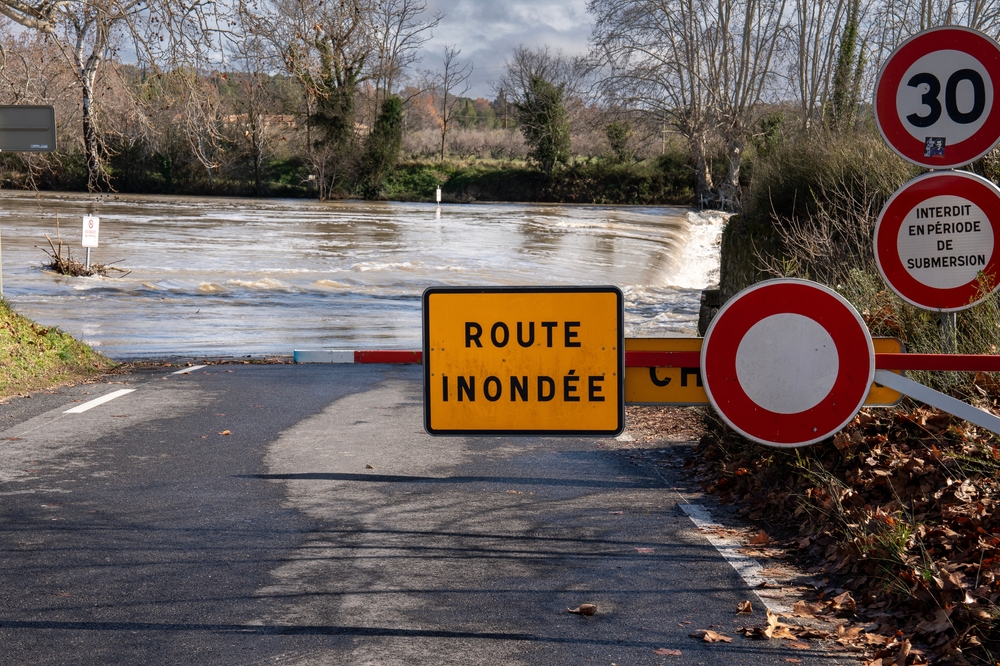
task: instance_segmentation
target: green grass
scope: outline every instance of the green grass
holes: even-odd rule
[[[0,299],[0,398],[91,377],[115,366],[114,362],[95,352],[91,348],[56,328],[42,326],[14,312],[7,301]]]

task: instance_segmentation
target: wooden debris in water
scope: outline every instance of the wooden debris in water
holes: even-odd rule
[[[118,273],[117,277],[123,277],[131,272],[111,265],[92,262],[88,268],[85,264],[77,260],[73,259],[71,251],[67,248],[66,258],[62,255],[63,245],[61,237],[57,237],[57,243],[53,242],[49,235],[44,234],[52,251],[41,248],[49,257],[52,261],[42,266],[63,275],[74,276],[89,276],[98,275],[106,277],[114,270]]]

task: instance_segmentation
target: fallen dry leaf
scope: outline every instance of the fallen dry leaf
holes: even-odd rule
[[[841,594],[836,596],[832,599],[832,606],[833,610],[846,610],[853,613],[856,612],[857,606],[855,601],[851,596],[849,591],[846,591]]]
[[[801,600],[794,602],[792,610],[794,615],[805,617],[811,617],[823,612],[824,608],[822,604],[818,603],[809,603]]]
[[[801,659],[789,657],[790,658],[785,658],[784,662],[795,663],[802,663]]]
[[[226,435],[231,435],[231,431],[227,429],[219,433],[221,435],[228,436]]]
[[[589,616],[594,615],[597,611],[598,607],[594,604],[582,604],[574,609],[567,608],[567,612],[580,615]]]
[[[950,619],[951,609],[946,610],[939,607],[931,617],[919,623],[916,628],[919,631],[928,634],[936,634],[946,631],[953,626]]]
[[[737,614],[749,614],[753,612],[752,605],[750,600],[744,600],[739,603],[737,607]]]
[[[654,649],[654,654],[665,656],[682,656],[682,651],[680,650],[664,648],[660,648],[655,650]]]
[[[769,535],[765,531],[761,530],[757,534],[750,538],[748,543],[751,545],[766,545],[771,542]]]
[[[810,649],[810,644],[804,642],[796,641],[791,641],[787,644],[791,647],[795,649]]]
[[[701,629],[689,634],[689,637],[698,638],[710,643],[721,642],[731,643],[733,639],[709,629]]]
[[[637,552],[641,554],[651,554],[655,552],[655,549],[650,547],[633,547]]]

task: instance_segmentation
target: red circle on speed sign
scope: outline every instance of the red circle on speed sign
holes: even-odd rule
[[[702,380],[710,402],[726,423],[748,438],[767,445],[783,447],[801,446],[818,442],[842,429],[861,409],[874,377],[874,351],[870,334],[859,314],[843,297],[827,287],[806,280],[778,279],[755,284],[728,301],[719,311],[706,332],[701,354]]]
[[[968,28],[951,26],[925,30],[902,43],[889,57],[879,74],[875,88],[875,118],[880,132],[890,147],[902,157],[916,164],[931,168],[949,168],[970,163],[990,151],[1000,139],[1000,106],[995,99],[997,85],[1000,81],[1000,45],[982,33]]]
[[[956,311],[970,308],[998,288],[998,267],[995,254],[994,220],[1000,224],[1000,188],[985,178],[963,171],[930,172],[911,180],[890,197],[879,215],[874,234],[874,246],[878,270],[890,288],[906,301],[920,308],[942,311]]]

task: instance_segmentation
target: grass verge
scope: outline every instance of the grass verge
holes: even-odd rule
[[[113,368],[117,364],[94,351],[90,347],[57,328],[42,326],[16,313],[6,300],[0,299],[0,399],[24,392],[89,378]]]

